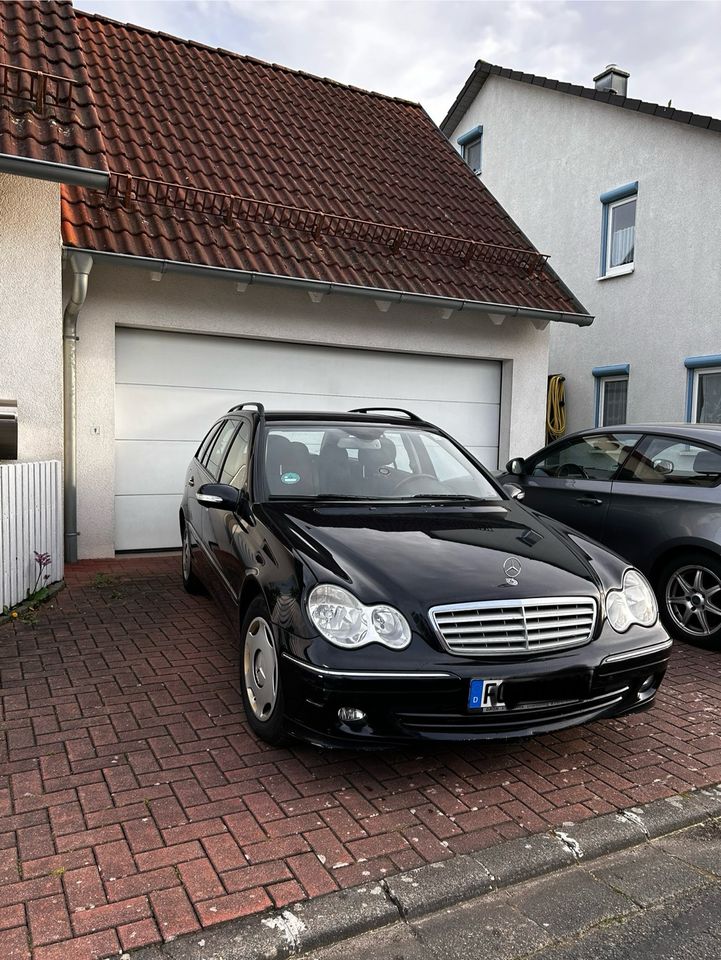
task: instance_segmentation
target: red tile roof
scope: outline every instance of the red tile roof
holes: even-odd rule
[[[419,105],[355,88],[243,56],[77,11],[72,15],[67,4],[35,4],[76,29],[75,40],[54,33],[51,45],[83,54],[78,70],[90,80],[107,167],[116,173],[106,194],[71,186],[63,187],[63,230],[65,245],[98,251],[389,290],[579,314],[587,312],[537,254],[530,242],[465,164]],[[88,154],[96,150],[98,128],[94,126]]]
[[[6,0],[0,4],[0,153],[27,159],[102,170],[106,169],[102,137],[77,31],[73,6],[65,0],[58,2],[27,3],[16,0]]]

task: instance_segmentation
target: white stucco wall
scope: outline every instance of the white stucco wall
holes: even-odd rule
[[[530,450],[543,442],[549,330],[539,331],[528,320],[508,319],[499,327],[477,312],[460,312],[443,321],[439,309],[394,303],[387,313],[380,313],[371,299],[333,294],[314,305],[303,291],[257,286],[238,294],[232,281],[167,274],[160,282],[151,281],[149,272],[125,266],[97,262],[90,276],[88,296],[80,316],[78,352],[78,503],[79,553],[81,558],[110,556],[114,551],[114,373],[115,329],[118,325],[257,338],[503,360],[500,454],[501,463],[513,452]]]
[[[685,415],[686,381],[685,356],[721,354],[721,135],[513,81],[490,77],[450,137],[451,141],[476,125],[483,124],[482,179],[540,250],[551,255],[551,264],[596,319],[590,328],[558,326],[552,328],[550,371],[567,377],[568,429],[582,429],[594,423],[594,366],[630,363],[628,421],[681,421]],[[607,190],[639,180],[636,229],[636,268],[632,274],[598,281],[602,206],[598,197]],[[633,76],[628,90],[633,96]]]
[[[62,261],[59,185],[0,173],[0,399],[16,400],[18,407],[18,459],[22,461],[56,459],[63,460],[62,356]]]

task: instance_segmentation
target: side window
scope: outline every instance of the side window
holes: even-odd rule
[[[196,459],[202,463],[203,463],[212,442],[220,428],[220,424],[214,424],[213,426],[207,434],[201,444],[196,453]]]
[[[626,481],[668,485],[715,486],[721,481],[721,450],[707,447],[696,443],[668,437],[647,437],[629,459],[618,479]]]
[[[536,478],[577,478],[599,480],[609,480],[616,472],[640,438],[640,434],[621,434],[610,433],[587,436],[574,439],[549,451],[545,456],[533,464],[530,475]]]
[[[249,451],[250,431],[250,422],[243,420],[232,441],[219,478],[220,483],[229,484],[241,490],[246,484]]]
[[[226,451],[237,425],[237,421],[233,420],[227,420],[223,424],[209,450],[207,457],[207,461],[204,465],[213,478],[217,480],[220,468]]]

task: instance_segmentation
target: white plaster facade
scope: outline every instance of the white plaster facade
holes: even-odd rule
[[[685,357],[721,354],[721,135],[681,123],[657,118],[518,81],[490,75],[455,128],[446,131],[452,143],[475,126],[483,125],[481,178],[542,253],[550,253],[552,265],[596,320],[588,327],[552,324],[549,371],[565,375],[569,431],[594,425],[594,367],[629,363],[627,422],[685,420],[687,377]],[[638,180],[635,268],[632,274],[599,280],[602,213],[600,194]],[[520,442],[513,447],[513,455],[530,455],[535,444]]]
[[[538,330],[530,320],[510,317],[499,326],[477,311],[459,311],[444,321],[438,308],[397,303],[381,314],[372,299],[335,293],[313,304],[305,291],[254,285],[239,294],[232,280],[167,273],[160,282],[152,281],[150,271],[99,260],[91,271],[86,302],[80,314],[77,377],[78,403],[78,549],[80,558],[112,556],[114,549],[114,435],[115,327],[120,326],[270,340],[503,360],[499,460],[504,463],[510,449],[529,449],[541,444],[543,437],[549,330]]]
[[[63,460],[63,352],[62,329],[62,248],[60,214],[60,188],[58,184],[0,173],[0,399],[18,401],[18,460]]]

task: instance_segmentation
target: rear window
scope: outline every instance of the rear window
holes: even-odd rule
[[[676,437],[646,437],[626,463],[619,479],[623,481],[670,485],[700,486],[704,487],[715,486],[721,481],[721,450],[693,442],[682,441]]]

